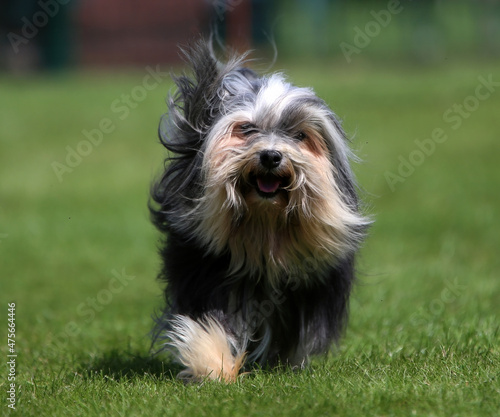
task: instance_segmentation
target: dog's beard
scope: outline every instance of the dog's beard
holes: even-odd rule
[[[217,139],[206,149],[203,169],[206,183],[203,196],[196,202],[197,236],[210,252],[220,255],[229,250],[231,262],[229,274],[233,276],[250,275],[258,279],[265,276],[273,286],[283,279],[303,280],[307,284],[307,266],[314,269],[315,276],[337,259],[343,258],[356,249],[355,229],[363,220],[343,199],[333,176],[334,168],[321,147],[303,143],[296,143],[290,138],[273,139],[271,147],[269,138],[265,136],[246,142],[236,135],[229,133]],[[262,152],[278,152],[282,157],[280,164],[272,169],[262,166]]]

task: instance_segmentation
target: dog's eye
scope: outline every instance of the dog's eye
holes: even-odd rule
[[[254,124],[250,123],[244,123],[240,125],[239,128],[240,133],[244,135],[244,136],[248,136],[258,132],[258,130],[256,126]]]
[[[300,141],[302,141],[306,139],[307,137],[306,133],[305,133],[302,131],[298,132],[295,136],[295,140],[296,139]]]

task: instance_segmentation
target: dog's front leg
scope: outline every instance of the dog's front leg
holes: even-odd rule
[[[226,382],[235,382],[245,359],[245,353],[240,350],[234,338],[214,316],[208,314],[196,320],[184,315],[174,315],[170,323],[170,329],[167,334],[170,340],[168,344],[176,350],[177,359],[187,368],[179,373],[178,377],[187,381],[220,380]]]

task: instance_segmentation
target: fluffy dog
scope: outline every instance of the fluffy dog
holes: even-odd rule
[[[280,73],[260,77],[246,66],[246,56],[235,56],[223,64],[216,59],[208,43],[198,42],[182,52],[192,67],[193,75],[176,77],[177,92],[168,98],[168,113],[160,122],[159,135],[162,144],[169,152],[164,172],[152,187],[150,207],[154,224],[165,236],[161,251],[163,266],[160,277],[166,284],[165,294],[166,308],[158,318],[154,334],[155,340],[172,349],[185,368],[178,376],[188,380],[214,379],[233,382],[245,364],[304,366],[311,355],[324,353],[339,337],[346,321],[349,296],[354,278],[354,259],[369,222],[359,211],[355,184],[349,163],[351,155],[341,124],[329,107],[309,89],[292,86]]]

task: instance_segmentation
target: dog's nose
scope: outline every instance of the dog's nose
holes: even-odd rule
[[[260,153],[260,161],[263,167],[267,168],[268,169],[272,169],[278,167],[280,164],[282,159],[282,155],[279,151],[271,150],[265,150]]]

